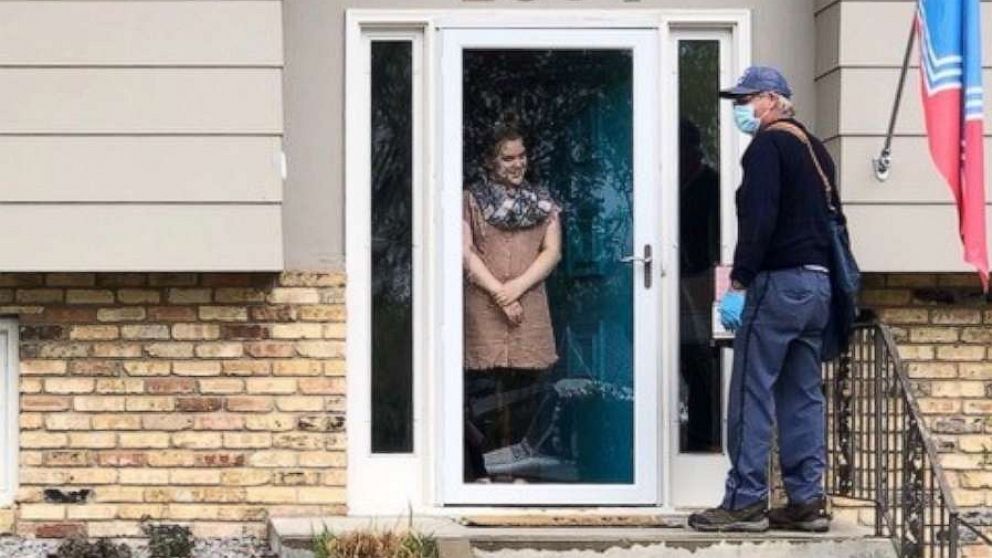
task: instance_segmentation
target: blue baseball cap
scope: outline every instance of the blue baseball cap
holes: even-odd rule
[[[747,68],[734,87],[726,89],[720,91],[720,98],[734,98],[769,91],[776,93],[787,98],[791,98],[792,92],[785,77],[775,68],[764,66],[752,66]]]

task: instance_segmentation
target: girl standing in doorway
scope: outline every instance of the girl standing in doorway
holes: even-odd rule
[[[496,127],[485,160],[484,178],[469,186],[463,194],[463,265],[466,279],[464,289],[464,332],[466,481],[484,481],[490,478],[539,476],[541,465],[535,441],[529,436],[544,388],[543,376],[558,360],[544,281],[561,259],[560,209],[545,186],[527,180],[528,160],[524,137],[512,116]],[[484,413],[491,418],[483,425],[478,419]]]

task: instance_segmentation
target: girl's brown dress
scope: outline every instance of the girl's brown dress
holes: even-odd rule
[[[466,277],[464,292],[464,365],[467,370],[514,369],[546,370],[558,360],[544,281],[531,288],[519,300],[523,308],[523,322],[516,326],[511,324],[502,310],[486,292]],[[473,248],[496,278],[503,282],[521,275],[537,258],[548,226],[558,219],[557,208],[542,222],[530,228],[511,230],[499,229],[486,221],[472,194],[466,191],[463,195],[463,218],[471,227],[473,238]]]

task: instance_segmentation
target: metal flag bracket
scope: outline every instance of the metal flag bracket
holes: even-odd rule
[[[892,164],[891,147],[893,137],[902,96],[908,71],[911,55],[915,40],[917,19],[915,10],[904,55],[903,62],[894,102],[891,113],[884,145],[878,156],[873,158],[871,162],[876,179],[880,182],[885,182],[889,177]]]

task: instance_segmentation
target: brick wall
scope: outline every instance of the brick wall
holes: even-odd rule
[[[261,534],[266,516],[343,513],[346,458],[344,452],[344,277],[338,274],[293,273],[275,274],[52,274],[0,274],[0,314],[20,319],[21,415],[20,488],[15,509],[0,511],[0,528],[37,536],[137,536],[142,518],[191,523],[197,536]],[[83,500],[64,504],[64,498]]]
[[[992,306],[981,293],[976,274],[869,274],[866,278],[862,300],[865,305],[876,310],[883,321],[891,326],[902,357],[905,361],[927,423],[933,434],[957,502],[962,507],[982,509],[992,505]]]
[[[0,274],[0,315],[17,316],[21,325],[21,415],[20,488],[16,507],[0,511],[0,530],[40,536],[135,536],[142,518],[190,523],[198,536],[261,534],[268,515],[343,514],[346,458],[344,452],[344,277],[338,274],[80,274]],[[892,326],[929,425],[936,437],[959,505],[971,508],[992,507],[992,307],[980,293],[974,275],[936,274],[868,274],[862,301]],[[83,498],[79,503],[61,503],[60,498]]]

